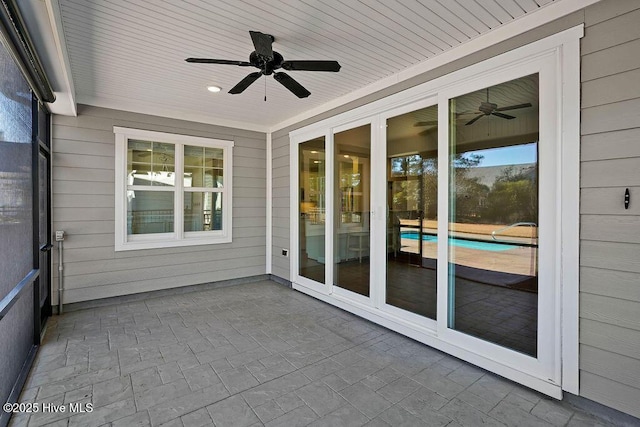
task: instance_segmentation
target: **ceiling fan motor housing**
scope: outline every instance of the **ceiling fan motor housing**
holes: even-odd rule
[[[255,67],[261,70],[264,75],[269,75],[273,74],[274,70],[281,68],[284,61],[283,56],[279,53],[273,50],[273,58],[267,58],[261,55],[255,51],[250,54],[249,62]]]
[[[496,110],[497,106],[497,104],[488,102],[482,102],[479,108],[479,111],[486,115],[490,115],[492,112]]]

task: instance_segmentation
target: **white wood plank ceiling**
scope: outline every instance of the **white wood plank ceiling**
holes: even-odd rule
[[[252,128],[268,128],[413,66],[519,18],[540,11],[554,0],[269,0],[58,0],[64,41],[78,104],[87,104],[180,117],[211,117],[210,122],[250,124]],[[255,68],[225,65],[189,64],[183,60],[188,57],[203,57],[246,61],[253,50],[249,29],[275,36],[274,49],[288,59],[337,60],[343,66],[339,73],[293,71],[287,72],[312,93],[309,98],[299,99],[270,77],[259,79],[242,94],[232,95],[226,92]],[[221,86],[222,92],[214,95],[205,89],[211,85]],[[267,101],[263,101],[266,82]]]

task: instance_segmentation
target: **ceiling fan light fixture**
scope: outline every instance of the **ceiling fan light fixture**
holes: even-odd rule
[[[221,91],[221,88],[219,86],[211,85],[212,86],[208,86],[207,89],[208,91],[213,93],[217,93]]]

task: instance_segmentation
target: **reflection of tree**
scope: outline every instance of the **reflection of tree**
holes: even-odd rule
[[[484,214],[485,218],[490,220],[507,223],[524,222],[532,222],[537,223],[538,202],[537,179],[536,169],[517,171],[512,166],[503,171],[501,175],[497,178],[487,198],[487,206]]]
[[[452,194],[455,194],[454,221],[472,223],[494,223],[537,222],[538,202],[537,167],[524,169],[511,166],[504,169],[490,188],[480,182],[481,177],[471,177],[470,171],[477,167],[483,158],[481,154],[455,154],[450,178]],[[409,215],[416,220],[415,211],[422,211],[423,219],[437,219],[437,167],[437,158],[423,158],[417,154],[391,159],[391,173],[394,184],[392,188],[392,210],[398,213],[405,212],[401,216]]]
[[[393,197],[393,210],[400,211],[422,210],[424,219],[437,219],[437,213],[438,163],[436,157],[423,158],[418,154],[414,155],[394,158],[391,163],[393,177],[407,177],[394,188]],[[482,156],[475,154],[468,155],[458,154],[454,159],[455,180],[457,213],[461,220],[472,221],[479,216],[480,200],[485,198],[489,189],[478,182],[478,178],[472,178],[468,176],[468,171],[480,163]]]
[[[486,197],[489,190],[488,187],[480,183],[478,177],[469,177],[469,171],[473,168],[478,166],[484,156],[476,154],[456,154],[453,160],[453,170],[454,176],[451,177],[452,183],[455,187],[455,222],[479,222],[481,215],[481,209],[483,205],[483,201]]]

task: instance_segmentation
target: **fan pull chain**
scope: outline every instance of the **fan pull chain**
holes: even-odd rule
[[[264,100],[266,103],[267,99],[267,75],[266,71],[267,69],[267,65],[265,61],[264,68]]]

